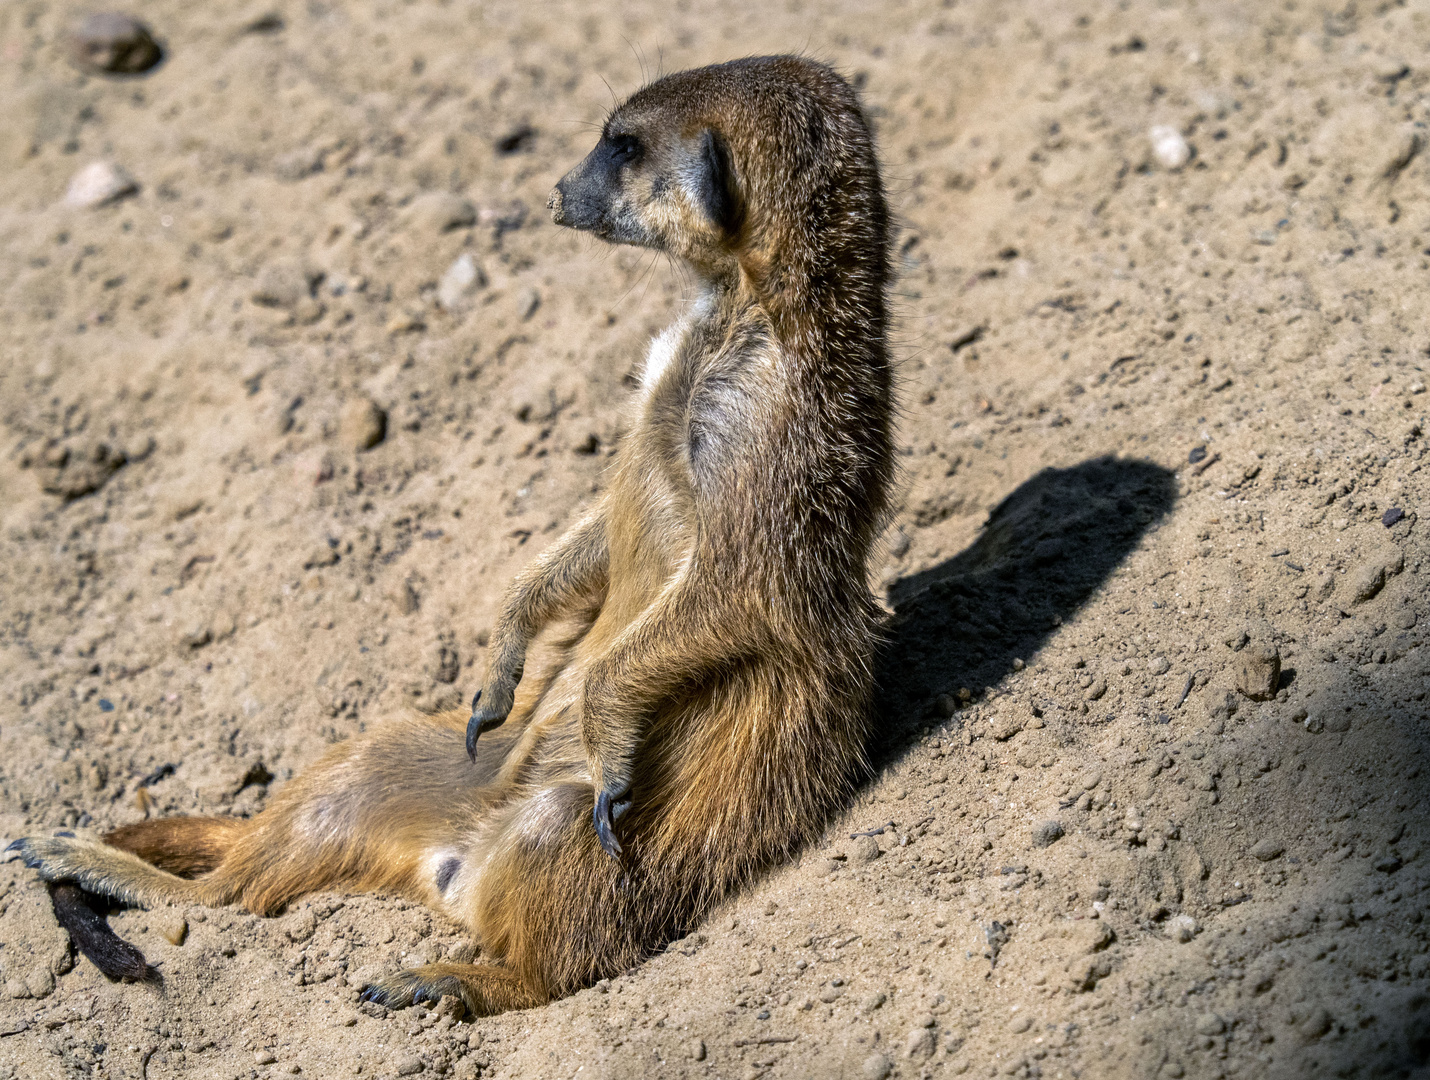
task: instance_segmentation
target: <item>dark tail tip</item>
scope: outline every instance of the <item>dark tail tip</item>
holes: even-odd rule
[[[118,936],[109,926],[106,915],[96,907],[101,901],[72,883],[57,883],[49,886],[53,910],[60,925],[68,931],[79,950],[110,980],[124,979],[156,985],[163,982],[159,972],[148,963],[141,951]]]

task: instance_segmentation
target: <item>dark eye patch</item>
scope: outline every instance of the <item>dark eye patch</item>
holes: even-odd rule
[[[612,162],[616,164],[626,164],[636,162],[643,154],[643,146],[635,136],[627,134],[608,136],[609,155]]]

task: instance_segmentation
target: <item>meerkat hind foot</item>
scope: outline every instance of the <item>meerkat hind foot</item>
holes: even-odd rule
[[[459,998],[469,1015],[484,1016],[509,1010],[530,1007],[541,1003],[514,972],[493,965],[434,963],[400,971],[382,978],[364,989],[359,999],[395,1009],[426,1002],[437,1003],[444,995]]]
[[[72,882],[88,893],[142,908],[151,908],[162,903],[212,903],[214,899],[203,884],[170,874],[128,852],[96,840],[78,837],[70,831],[61,831],[49,837],[25,837],[12,842],[4,851],[16,852],[27,867],[36,871],[43,880],[53,883]]]

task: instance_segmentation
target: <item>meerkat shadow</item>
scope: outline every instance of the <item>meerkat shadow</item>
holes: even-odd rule
[[[1178,487],[1173,472],[1146,460],[1099,457],[1068,468],[1044,469],[1014,490],[992,511],[978,539],[966,550],[936,566],[897,580],[887,594],[894,613],[878,665],[875,725],[868,756],[877,772],[905,751],[910,738],[931,720],[942,719],[938,698],[968,687],[976,698],[1008,676],[1016,660],[1033,657],[1051,633],[1087,601],[1150,531],[1157,529],[1173,507]]]

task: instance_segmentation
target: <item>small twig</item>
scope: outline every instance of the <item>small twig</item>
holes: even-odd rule
[[[854,839],[863,836],[875,836],[884,834],[887,831],[896,828],[895,822],[891,821],[883,825],[870,830],[859,832],[850,833],[850,839]]]
[[[147,1067],[151,1058],[157,1052],[158,1046],[149,1047],[141,1056],[140,1061],[140,1080],[147,1080]]]
[[[1175,708],[1179,709],[1187,698],[1194,683],[1195,675],[1188,675],[1185,683]]]
[[[1191,472],[1195,476],[1199,476],[1220,460],[1221,456],[1218,451],[1208,458],[1192,468]]]

